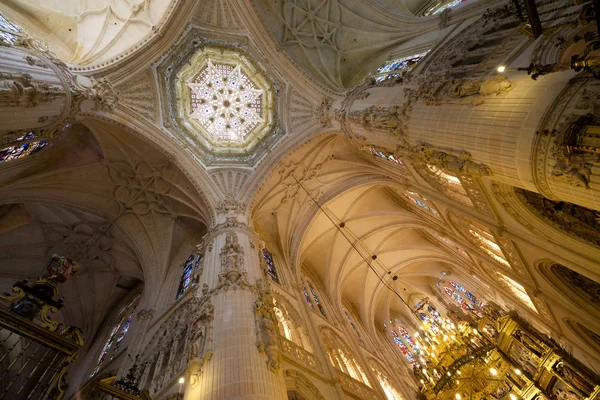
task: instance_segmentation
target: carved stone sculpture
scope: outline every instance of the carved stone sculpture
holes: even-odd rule
[[[60,87],[44,82],[35,81],[31,75],[26,73],[19,73],[15,74],[0,72],[0,105],[12,107],[34,107],[42,103],[46,103],[65,96],[64,91]]]
[[[219,282],[218,288],[225,288],[226,290],[233,286],[236,290],[238,286],[243,287],[248,287],[247,272],[243,267],[243,248],[239,245],[237,233],[229,232],[226,237],[226,242],[220,253],[221,263],[221,271],[218,276]]]
[[[260,352],[264,352],[267,356],[267,365],[272,372],[277,372],[280,367],[280,354],[277,330],[277,321],[276,316],[273,310],[273,302],[267,280],[258,280],[256,286],[257,298],[254,305],[255,318],[257,333],[257,346]]]

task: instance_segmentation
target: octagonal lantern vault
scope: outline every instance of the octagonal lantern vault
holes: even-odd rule
[[[179,112],[184,124],[204,143],[205,147],[214,151],[242,152],[255,146],[262,136],[273,128],[274,121],[273,112],[273,92],[268,82],[244,55],[233,50],[218,48],[205,48],[190,58],[177,74],[176,85]]]

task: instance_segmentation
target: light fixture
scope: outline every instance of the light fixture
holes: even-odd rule
[[[462,399],[461,395],[457,393],[456,395],[455,393],[455,398],[458,400]]]
[[[184,377],[180,377],[178,382],[180,383],[178,384],[183,384],[185,382]]]
[[[498,373],[496,369],[492,368],[490,368],[490,373],[495,376]]]
[[[519,369],[515,369],[516,376],[517,375],[521,375],[521,370]]]
[[[510,395],[510,399],[513,400],[517,400],[517,396],[516,395],[511,393]]]
[[[506,69],[506,67],[504,66],[498,66],[497,70],[499,73],[503,73]]]

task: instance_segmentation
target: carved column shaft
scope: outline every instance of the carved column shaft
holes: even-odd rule
[[[62,78],[57,66],[44,57],[32,50],[18,47],[0,47],[0,132],[7,132],[33,129],[53,126],[66,117],[70,107],[69,85]]]
[[[235,398],[254,399],[287,399],[282,371],[272,361],[273,351],[279,351],[272,347],[273,342],[260,346],[263,333],[268,331],[268,323],[256,317],[255,310],[258,296],[255,284],[262,276],[257,247],[253,243],[250,231],[242,225],[232,223],[208,236],[204,256],[204,271],[199,285],[214,307],[214,315],[212,330],[212,343],[208,339],[206,345],[212,353],[211,358],[196,363],[192,362],[188,368],[185,391],[185,399],[231,399]]]

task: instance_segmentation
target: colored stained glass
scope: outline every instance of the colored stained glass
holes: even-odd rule
[[[309,295],[306,287],[304,283],[303,284],[303,291],[306,302],[307,302],[312,310],[313,306],[313,305]]]
[[[138,294],[127,306],[122,309],[121,314],[122,315],[118,323],[112,329],[108,339],[103,348],[96,365],[91,375],[94,376],[100,369],[103,363],[107,358],[110,352],[109,361],[113,359],[118,352],[121,343],[125,337],[131,325],[132,319],[140,299],[140,294]]]
[[[433,208],[427,204],[429,201],[428,199],[416,192],[411,191],[407,189],[402,195],[409,201],[435,215],[439,215],[438,211]]]
[[[49,144],[46,140],[35,140],[36,136],[31,131],[15,139],[7,148],[0,149],[0,163],[21,158],[29,154],[35,153],[41,150]]]
[[[279,284],[280,282],[279,280],[277,271],[275,267],[273,257],[271,253],[267,250],[263,248],[263,256],[266,261],[267,268],[267,272],[273,281]]]
[[[368,148],[370,149],[371,153],[377,157],[381,158],[385,160],[389,160],[395,162],[396,164],[403,165],[403,162],[398,158],[389,153],[378,150],[373,147]]]
[[[317,293],[310,283],[309,281],[308,284],[309,288],[314,300],[316,305],[323,317],[327,317],[326,314],[326,313],[319,300],[318,294]]]
[[[411,364],[411,365],[415,366],[419,365],[416,359],[413,355],[409,350],[403,341],[395,331],[391,331],[395,342],[399,348],[400,350]]]
[[[365,346],[365,344],[352,319],[347,310],[343,310],[348,322],[353,329],[355,333],[363,347]]]
[[[178,289],[177,294],[176,300],[179,300],[185,293],[190,286],[191,281],[193,272],[194,264],[194,255],[191,255],[186,261],[184,265],[183,270]],[[199,256],[196,264],[196,266],[199,261]]]
[[[414,67],[429,51],[417,54],[406,57],[396,59],[388,61],[378,68],[375,74],[375,81],[380,82],[389,79],[403,76],[407,73],[414,68]]]

